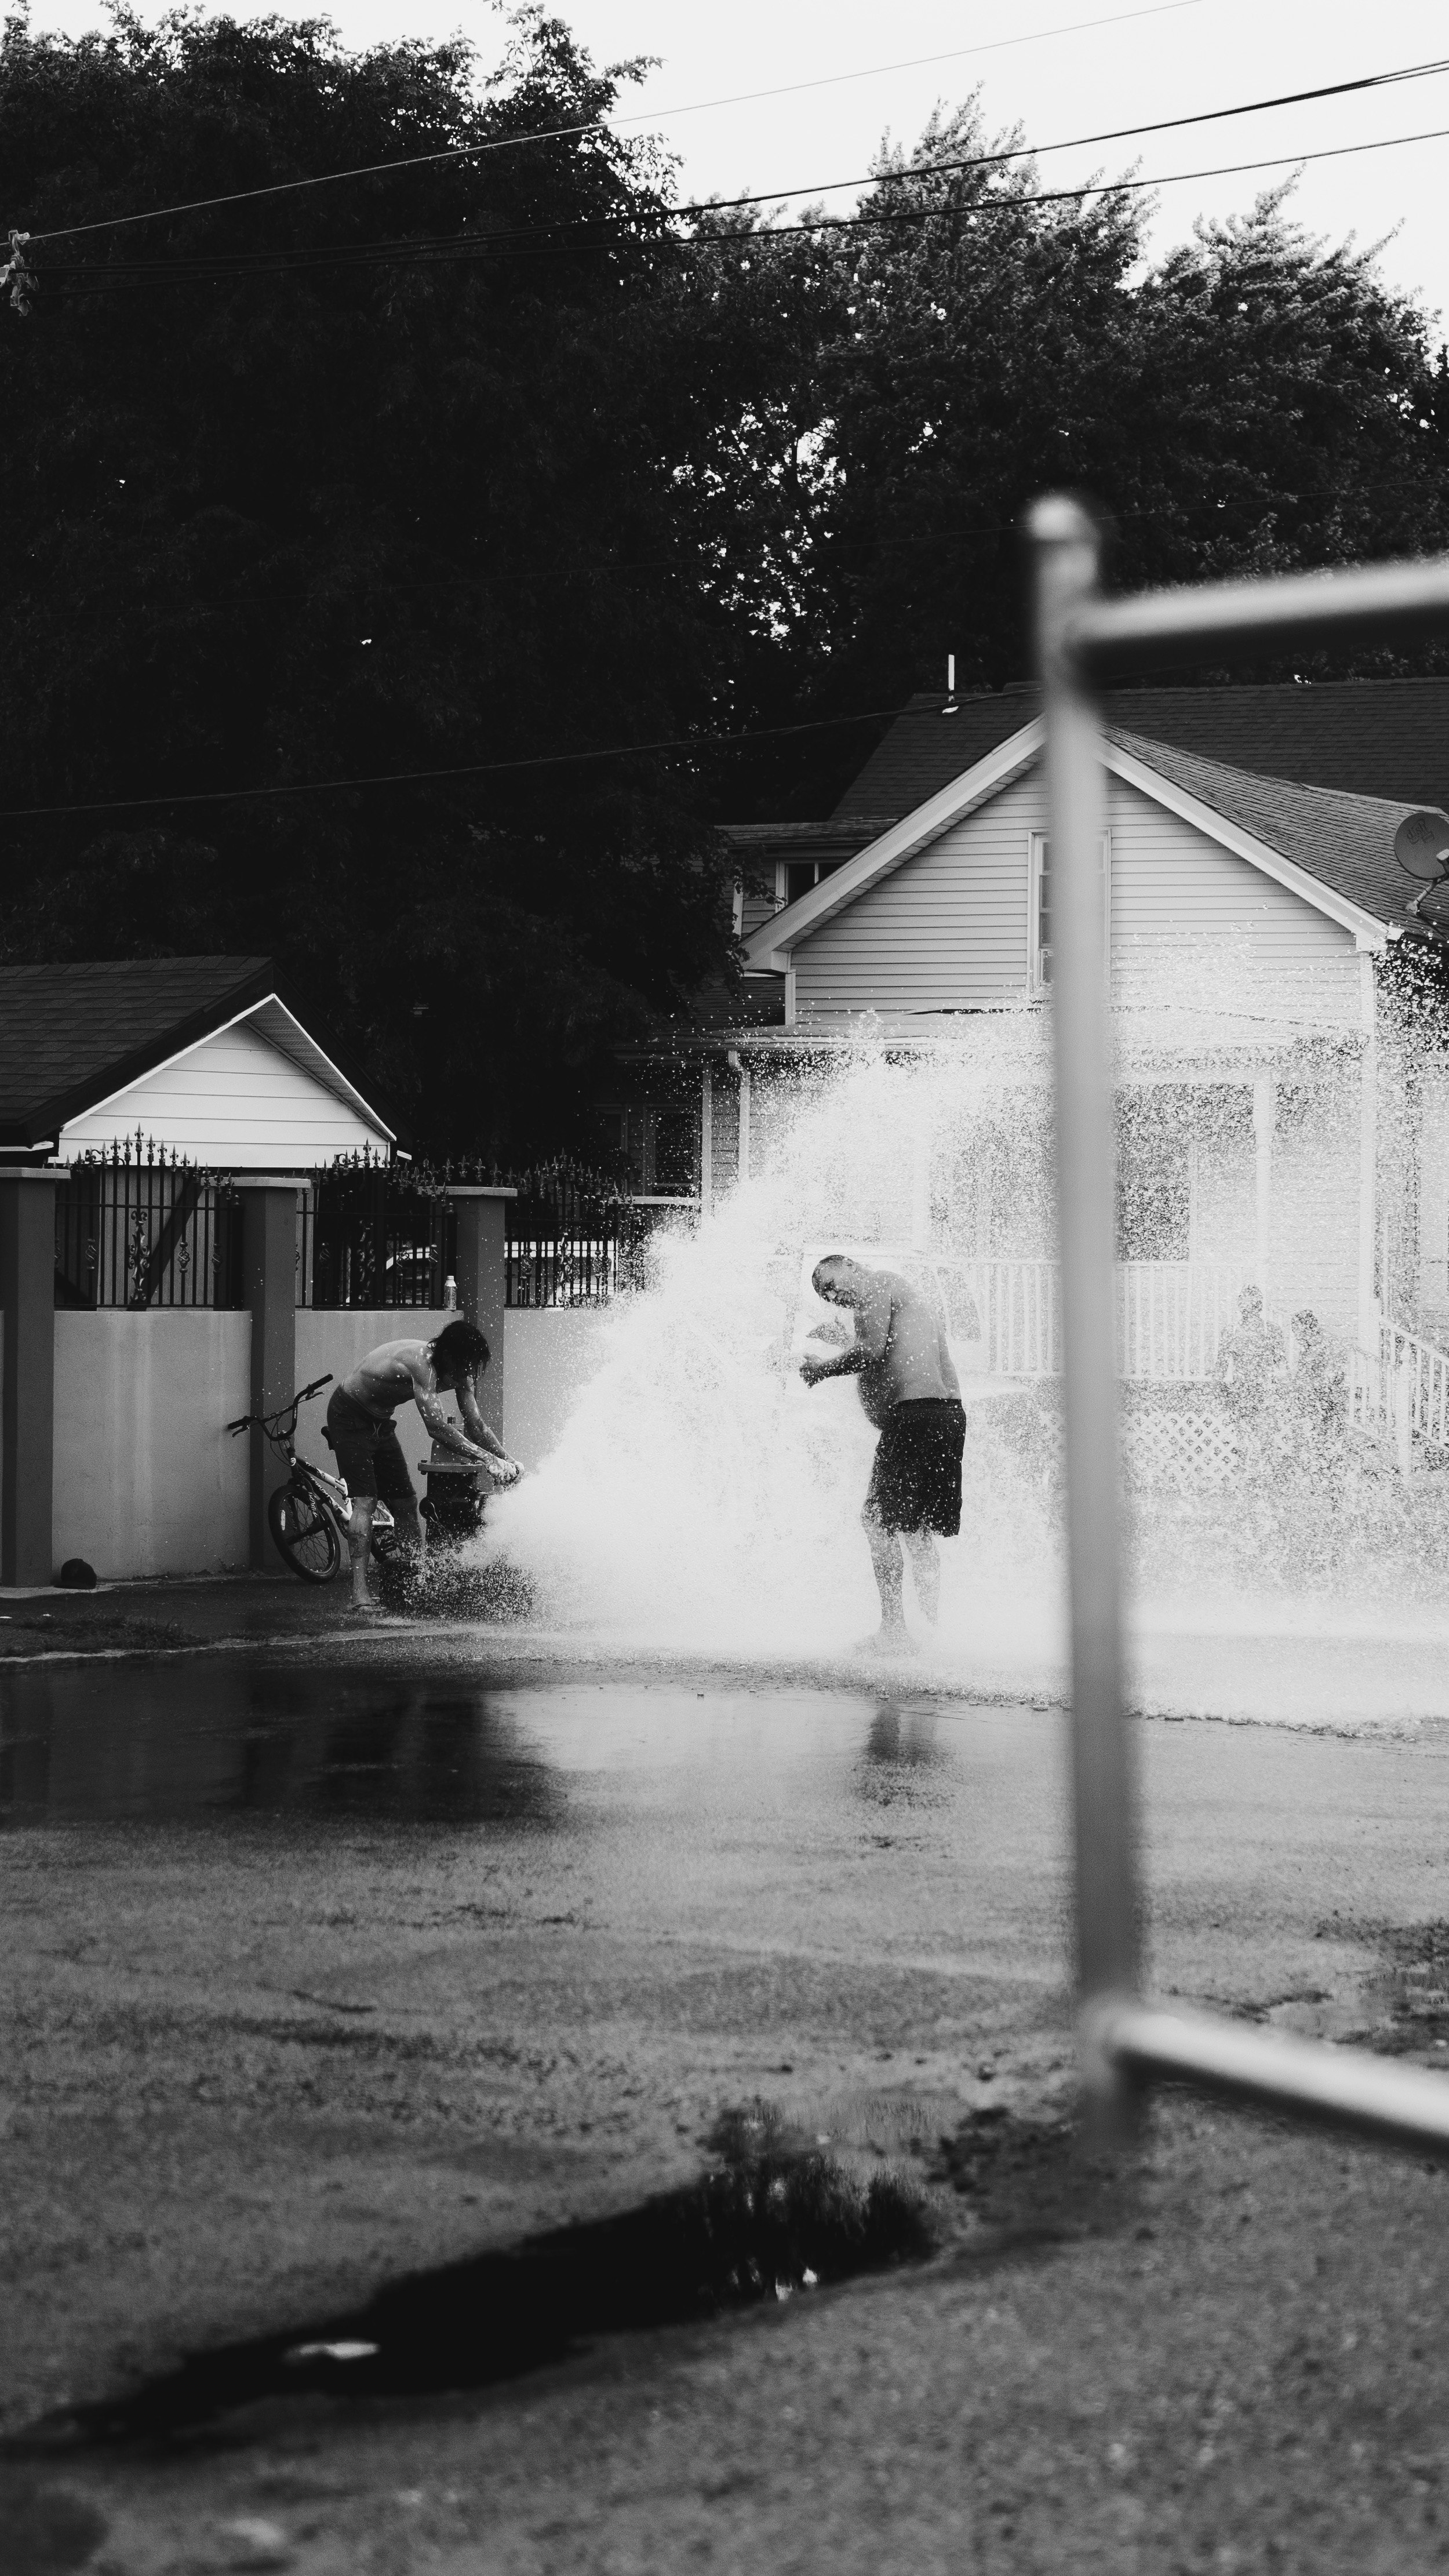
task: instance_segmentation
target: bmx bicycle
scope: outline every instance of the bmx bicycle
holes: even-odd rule
[[[296,1453],[295,1436],[300,1407],[333,1381],[330,1372],[297,1392],[289,1403],[268,1416],[247,1414],[225,1425],[234,1438],[257,1424],[273,1449],[285,1459],[289,1471],[287,1483],[274,1489],[267,1501],[267,1518],[271,1536],[284,1562],[304,1582],[323,1585],[335,1578],[343,1558],[343,1533],[351,1522],[353,1509],[345,1478],[314,1466]],[[395,1534],[396,1522],[380,1499],[373,1509],[373,1547],[380,1557],[386,1557]]]

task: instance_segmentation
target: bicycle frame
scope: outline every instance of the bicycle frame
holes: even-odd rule
[[[353,1504],[345,1478],[299,1457],[294,1439],[301,1405],[332,1382],[330,1372],[297,1392],[289,1403],[267,1416],[248,1414],[231,1421],[226,1427],[233,1437],[259,1426],[270,1446],[286,1460],[292,1480],[314,1489],[318,1500],[342,1529],[350,1526],[353,1516]],[[373,1508],[373,1529],[386,1531],[396,1525],[386,1505],[378,1499]]]

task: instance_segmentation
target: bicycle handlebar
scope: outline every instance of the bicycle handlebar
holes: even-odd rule
[[[270,1425],[278,1423],[290,1413],[294,1418],[301,1404],[315,1395],[324,1387],[332,1382],[332,1373],[328,1372],[297,1392],[289,1402],[270,1415],[247,1414],[224,1425],[234,1437],[257,1423],[266,1431]]]

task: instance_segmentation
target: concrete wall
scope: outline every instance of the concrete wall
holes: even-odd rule
[[[601,1361],[604,1315],[597,1309],[553,1310],[509,1309],[505,1317],[503,1417],[500,1421],[492,1366],[481,1381],[480,1403],[485,1419],[523,1464],[533,1466],[555,1445],[576,1396]],[[302,1386],[329,1369],[340,1380],[374,1344],[406,1334],[426,1339],[456,1317],[424,1310],[297,1311],[297,1384]],[[304,1409],[297,1440],[300,1453],[324,1465],[332,1463],[320,1435],[329,1390]],[[407,1406],[396,1417],[404,1454],[416,1485],[418,1461],[427,1453],[427,1438],[415,1413]]]
[[[102,1578],[243,1568],[248,1561],[248,1443],[228,1436],[224,1423],[249,1408],[251,1320],[247,1313],[200,1309],[135,1313],[125,1310],[65,1311],[55,1314],[54,1563],[82,1555]]]
[[[250,1406],[251,1317],[238,1311],[62,1311],[55,1315],[54,1563],[82,1555],[103,1579],[240,1569],[248,1562],[248,1442],[229,1437],[224,1424]],[[502,1423],[485,1375],[481,1409],[515,1455],[533,1466],[555,1445],[577,1394],[602,1359],[605,1317],[597,1310],[514,1312],[506,1317],[504,1347],[506,1399]],[[340,1380],[373,1345],[403,1333],[429,1337],[453,1317],[429,1310],[299,1311],[296,1317],[297,1386],[329,1371]],[[327,1394],[305,1407],[299,1424],[298,1451],[323,1465],[332,1463],[320,1436]],[[427,1438],[409,1407],[397,1416],[405,1454],[414,1478]]]
[[[504,1438],[509,1451],[526,1466],[536,1466],[555,1447],[579,1393],[600,1366],[604,1357],[607,1310],[591,1309],[532,1310],[510,1309],[506,1316],[505,1345],[506,1393]]]

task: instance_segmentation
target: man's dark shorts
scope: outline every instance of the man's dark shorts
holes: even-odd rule
[[[957,1399],[916,1399],[898,1403],[887,1417],[880,1436],[865,1505],[865,1515],[887,1530],[955,1536],[960,1532],[965,1413]]]
[[[339,1388],[334,1391],[327,1409],[326,1423],[339,1473],[345,1478],[350,1495],[392,1502],[416,1501],[393,1420],[377,1418]]]

